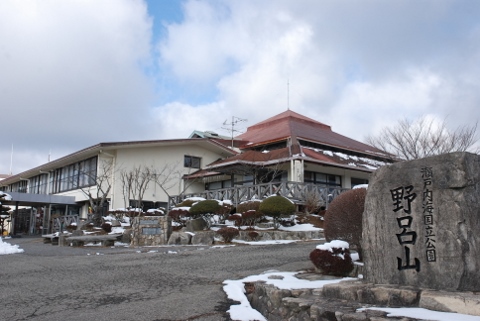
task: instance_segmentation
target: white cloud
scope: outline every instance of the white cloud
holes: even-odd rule
[[[27,151],[47,155],[49,149],[74,151],[102,141],[128,139],[136,136],[141,127],[151,94],[151,86],[142,69],[148,67],[150,54],[151,23],[144,4],[139,1],[45,1],[27,0],[23,1],[0,1],[0,97],[3,119],[9,119],[3,125],[2,154],[10,155],[9,150],[12,143],[18,153]],[[2,156],[0,172],[6,172],[5,160]],[[15,172],[22,169],[17,162],[14,167]]]
[[[152,45],[152,16],[148,17],[145,2],[124,0],[86,1],[75,0],[64,2],[45,0],[0,1],[0,106],[9,119],[2,128],[3,140],[0,146],[0,173],[8,171],[11,143],[18,155],[28,152],[44,159],[50,149],[54,155],[73,151],[104,141],[187,137],[193,130],[213,130],[225,134],[221,124],[233,116],[248,119],[243,128],[290,108],[295,111],[330,125],[335,131],[359,140],[402,118],[431,114],[456,126],[474,123],[478,118],[480,70],[480,3],[464,0],[419,1],[415,0],[368,1],[258,0],[187,0],[182,2],[184,12],[182,21],[164,24],[160,41]]]
[[[466,114],[472,113],[480,99],[474,87],[478,84],[479,52],[477,43],[479,26],[480,5],[465,1],[388,1],[369,1],[358,3],[347,1],[239,1],[207,1],[189,1],[185,2],[186,14],[184,22],[169,27],[170,36],[162,42],[163,63],[169,66],[187,86],[205,81],[216,85],[216,97],[211,101],[221,103],[230,114],[249,119],[249,125],[290,108],[332,126],[335,131],[359,140],[404,117],[416,118],[424,114],[453,115],[452,123],[472,122]],[[456,113],[460,100],[462,104],[460,115]],[[192,110],[197,108],[193,102]]]
[[[159,107],[154,109],[152,116],[157,124],[160,125],[152,129],[156,138],[161,139],[186,138],[195,130],[206,131],[214,131],[221,135],[230,136],[229,132],[223,129],[225,120],[229,123],[230,114],[222,102],[218,102],[210,104],[195,106],[174,102]]]

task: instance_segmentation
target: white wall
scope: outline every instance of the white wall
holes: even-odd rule
[[[169,201],[167,193],[172,196],[180,194],[184,188],[182,180],[183,175],[197,171],[198,169],[184,167],[184,156],[187,155],[201,158],[201,167],[218,159],[221,155],[194,144],[190,143],[183,145],[134,148],[120,149],[116,151],[115,167],[114,184],[111,193],[111,209],[124,208],[125,204],[124,197],[122,192],[123,186],[121,179],[121,175],[122,171],[130,171],[134,168],[140,166],[154,168],[159,173],[161,173],[159,180],[163,181],[168,177],[168,183],[162,187],[166,188],[166,192],[157,184],[151,182],[144,195],[144,201],[165,202]]]

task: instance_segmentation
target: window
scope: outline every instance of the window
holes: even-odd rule
[[[354,178],[352,176],[351,181],[351,186],[352,188],[357,185],[369,184],[368,183],[368,179]]]
[[[305,171],[304,176],[304,182],[322,185],[334,186],[341,187],[341,176],[329,174],[314,172],[309,171]]]
[[[47,192],[48,174],[41,174],[30,179],[29,186],[29,193],[40,194],[46,194]]]
[[[184,158],[184,167],[196,168],[200,169],[201,163],[201,158],[199,157],[185,155]]]
[[[52,172],[50,176],[50,192],[54,194],[57,193],[89,186],[95,185],[96,181],[97,167],[97,156],[89,159],[60,168]]]

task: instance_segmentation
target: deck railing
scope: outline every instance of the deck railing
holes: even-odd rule
[[[66,228],[66,227],[71,225],[73,222],[76,226],[79,222],[79,215],[67,215],[65,216],[61,216],[53,219],[52,233],[57,232],[63,232]]]
[[[254,199],[260,200],[266,197],[277,193],[288,198],[298,205],[304,205],[308,197],[316,197],[319,201],[320,205],[327,208],[329,203],[337,196],[348,189],[324,185],[318,185],[310,183],[293,182],[288,181],[286,182],[274,182],[262,184],[250,185],[239,185],[227,188],[211,190],[206,190],[202,192],[183,194],[169,197],[168,207],[171,208],[180,203],[186,198],[195,197],[201,197],[207,199],[226,200],[230,200],[236,205],[242,202]]]

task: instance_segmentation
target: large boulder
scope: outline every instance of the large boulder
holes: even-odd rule
[[[170,245],[187,245],[191,244],[192,234],[185,232],[172,232],[170,236],[167,244]]]
[[[192,219],[187,221],[186,224],[186,230],[189,232],[203,231],[207,226],[207,225],[204,219],[200,217],[201,218]]]
[[[373,175],[368,188],[363,219],[363,237],[362,244],[364,252],[365,272],[364,278],[368,282],[379,284],[396,284],[451,291],[480,291],[480,201],[480,156],[468,153],[452,153],[411,161],[397,163],[380,168]]]

